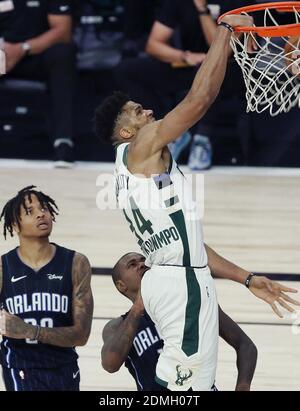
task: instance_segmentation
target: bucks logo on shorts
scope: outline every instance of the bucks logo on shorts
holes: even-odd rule
[[[184,382],[188,380],[193,374],[193,372],[189,369],[185,369],[183,368],[179,365],[177,365],[176,368],[177,375],[177,379],[175,382],[175,384],[179,386],[183,386]]]

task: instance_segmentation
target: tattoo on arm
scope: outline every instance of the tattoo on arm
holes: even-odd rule
[[[73,325],[69,327],[58,327],[52,328],[42,327],[39,338],[40,342],[63,347],[69,347],[85,345],[90,335],[93,312],[93,299],[91,287],[91,267],[87,258],[77,252],[74,257],[72,273],[73,287],[73,297],[72,301],[73,319]]]
[[[132,346],[140,322],[141,314],[132,308],[124,321],[122,318],[110,321],[105,327],[103,331],[103,336],[104,344],[101,353],[103,367],[108,371],[113,372],[117,371],[125,361]]]
[[[92,292],[91,287],[91,268],[90,264],[88,260],[85,256],[78,255],[78,257],[75,256],[74,260],[73,277],[73,320],[75,325],[79,327],[80,330],[82,330],[84,338],[86,342],[90,334],[94,307]]]

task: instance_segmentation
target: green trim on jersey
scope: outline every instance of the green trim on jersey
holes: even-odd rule
[[[182,210],[178,210],[177,212],[170,214],[170,218],[171,218],[180,235],[182,242],[184,250],[183,260],[182,265],[186,267],[188,267],[191,265],[190,252],[187,233],[184,215]]]
[[[156,376],[155,377],[155,381],[160,385],[166,388],[168,387],[168,382],[165,381]]]
[[[165,200],[165,206],[168,208],[173,206],[178,203],[179,203],[179,199],[177,195],[167,200]]]
[[[195,272],[192,268],[186,268],[186,277],[188,296],[185,318],[184,335],[183,333],[182,350],[188,357],[198,352],[199,340],[199,320],[201,304],[201,291],[200,286],[197,280]]]
[[[170,162],[168,170],[169,175],[170,174],[172,170],[173,164],[173,158],[170,152]]]
[[[128,158],[127,160],[128,155],[129,143],[125,148],[123,154],[122,160],[126,168],[127,168],[128,164],[127,165],[128,161]]]
[[[119,142],[113,143],[113,147],[116,152],[118,148],[118,147],[123,144],[125,143],[122,141],[123,142]]]

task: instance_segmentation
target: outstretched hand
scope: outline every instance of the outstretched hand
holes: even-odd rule
[[[249,289],[255,296],[263,300],[270,305],[275,314],[282,318],[284,318],[282,314],[279,310],[277,304],[292,313],[296,310],[288,304],[300,306],[300,302],[289,297],[286,293],[297,293],[298,290],[291,288],[285,286],[281,284],[274,281],[270,280],[266,277],[262,276],[254,276],[251,280]]]

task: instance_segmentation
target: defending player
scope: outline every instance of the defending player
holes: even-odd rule
[[[0,324],[0,331],[2,335],[1,350],[1,361],[6,389],[11,391],[79,391],[80,376],[75,346],[82,346],[86,344],[90,334],[93,311],[93,298],[90,284],[91,276],[91,268],[88,260],[85,256],[50,242],[49,238],[55,217],[58,213],[55,201],[46,194],[35,190],[35,186],[30,186],[23,189],[5,205],[1,215],[4,219],[4,235],[16,233],[19,238],[19,247],[2,256],[0,267],[0,299],[2,306]]]
[[[157,391],[164,390],[162,386],[155,382],[155,369],[161,351],[163,347],[163,343],[154,324],[145,311],[140,296],[140,286],[142,277],[149,268],[145,264],[145,257],[137,253],[129,253],[120,258],[114,267],[112,277],[115,285],[119,292],[132,301],[133,304],[129,312],[108,322],[103,329],[103,338],[104,344],[101,351],[102,365],[105,370],[111,373],[117,372],[124,363],[135,380],[138,391]],[[256,365],[257,355],[257,349],[251,340],[232,319],[223,312],[219,306],[219,335],[236,350],[238,374],[235,391],[249,391]],[[179,381],[184,379],[184,371],[179,369],[178,374]],[[197,383],[193,388],[197,391]],[[212,390],[217,389],[213,385]]]

